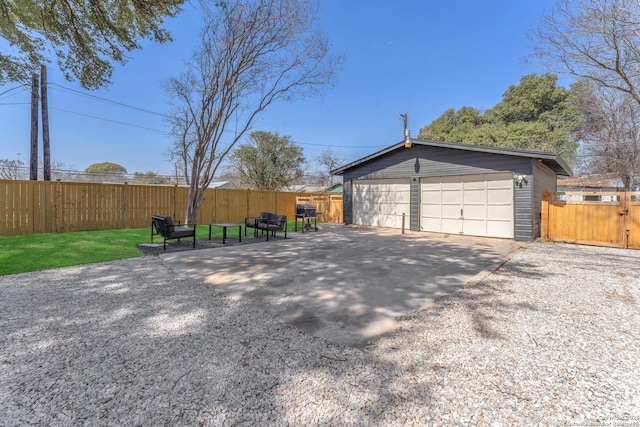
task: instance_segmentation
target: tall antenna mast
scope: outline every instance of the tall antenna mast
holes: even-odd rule
[[[402,113],[398,115],[399,120],[400,119],[403,119],[404,123],[404,131],[403,135],[406,136],[408,117],[408,111],[403,114]]]
[[[404,125],[404,132],[403,132],[405,143],[405,147],[409,148],[412,144],[410,136],[410,132],[408,128],[408,111],[407,111],[403,114],[399,114],[398,117],[399,119],[403,119]]]

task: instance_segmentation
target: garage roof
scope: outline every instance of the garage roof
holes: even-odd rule
[[[486,147],[455,143],[438,142],[412,139],[411,141],[413,145],[418,145],[447,148],[465,151],[469,151],[490,153],[520,157],[526,157],[540,160],[546,166],[561,176],[573,176],[571,169],[563,158],[559,155],[547,152],[530,151],[490,147]],[[368,162],[398,149],[405,149],[405,140],[389,147],[331,171],[332,175],[342,175],[348,170],[352,168]]]

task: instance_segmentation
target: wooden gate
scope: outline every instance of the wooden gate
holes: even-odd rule
[[[572,243],[640,249],[640,192],[573,192],[557,193],[544,191],[542,199],[541,237],[548,240]]]

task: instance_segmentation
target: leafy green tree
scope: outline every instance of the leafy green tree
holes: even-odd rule
[[[493,108],[491,112],[487,112],[487,114],[494,114],[500,119],[507,123],[522,121],[530,122],[538,120],[542,114],[549,113],[561,106],[568,96],[568,91],[564,88],[557,85],[557,76],[552,74],[547,73],[539,76],[534,74],[526,75],[521,78],[519,84],[510,86],[502,97],[502,101]]]
[[[156,172],[148,171],[144,173],[138,172],[134,172],[134,176],[133,183],[136,184],[159,184],[157,185],[170,184],[171,180],[168,176],[158,175]]]
[[[90,165],[85,169],[84,174],[85,179],[92,181],[115,182],[124,182],[127,169],[118,164],[110,162],[103,162]]]
[[[85,169],[85,173],[110,173],[123,175],[127,173],[127,169],[124,167],[118,164],[110,162],[104,162],[100,163],[96,163],[89,166]]]
[[[255,189],[264,190],[281,190],[292,184],[296,180],[303,176],[302,166],[305,161],[302,148],[292,143],[289,136],[281,136],[277,133],[254,131],[249,136],[249,143],[240,145],[233,153],[230,158],[240,172],[241,176],[241,182]]]
[[[0,49],[0,85],[9,81],[29,82],[32,73],[39,72],[41,64],[49,62],[51,50],[67,80],[78,79],[84,88],[93,89],[108,85],[114,68],[113,63],[126,64],[128,52],[141,48],[140,39],[148,38],[161,43],[171,41],[171,36],[162,26],[164,20],[179,13],[185,0],[67,0],[63,1],[45,0],[0,0],[0,36],[8,42],[14,52]]]
[[[558,153],[570,159],[574,156],[578,145],[572,133],[577,130],[579,119],[574,105],[570,100],[571,91],[557,85],[557,76],[550,74],[537,75],[531,74],[522,77],[519,84],[510,86],[503,95],[501,102],[483,113],[472,107],[463,107],[458,110],[449,109],[427,126],[420,130],[419,138],[438,141],[471,144],[528,150],[548,151]]]

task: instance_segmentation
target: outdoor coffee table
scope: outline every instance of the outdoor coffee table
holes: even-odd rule
[[[239,242],[241,242],[241,234],[242,236],[241,229],[241,225],[230,223],[212,223],[210,224],[209,225],[209,240],[211,240],[212,230],[212,226],[219,227],[223,229],[223,235],[222,242],[224,245],[226,240],[227,234],[227,228],[232,227],[238,227],[239,232],[238,234]]]

